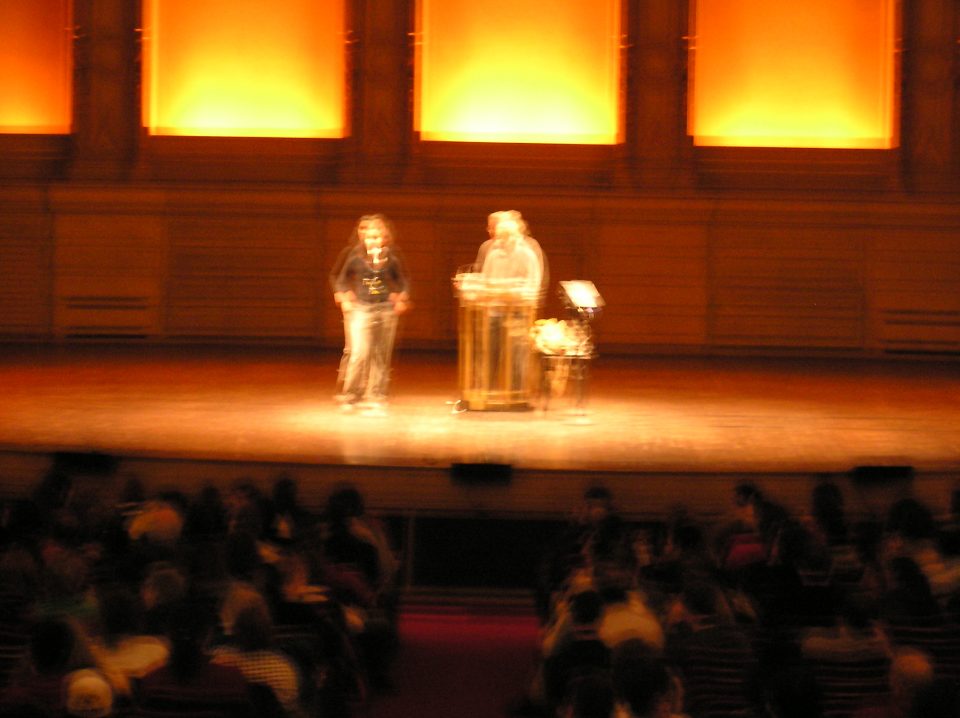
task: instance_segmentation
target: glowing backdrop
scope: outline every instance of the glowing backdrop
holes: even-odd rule
[[[618,0],[566,0],[546,3],[538,0],[418,0],[418,42],[416,62],[416,128],[424,140],[601,144],[617,143],[619,128],[619,80],[620,10]]]
[[[144,124],[153,135],[181,135],[284,137],[342,137],[345,133],[345,40],[344,0],[283,0],[275,3],[258,0],[144,0]]]
[[[894,145],[894,107],[896,0],[795,0],[790,2],[763,0],[695,0],[695,20],[692,83],[689,125],[696,145],[841,148],[888,148]]]
[[[6,0],[0,3],[0,133],[69,134],[72,122],[71,0]]]

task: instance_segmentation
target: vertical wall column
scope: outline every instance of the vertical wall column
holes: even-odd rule
[[[106,180],[126,178],[135,157],[139,124],[138,77],[138,39],[136,31],[139,3],[128,0],[76,0],[75,80],[72,176],[76,178]]]
[[[347,171],[347,180],[369,184],[397,183],[402,176],[410,142],[412,121],[410,99],[412,83],[409,38],[412,0],[358,0],[355,4],[352,39],[355,44],[352,55],[354,65],[351,82],[352,96],[352,132],[356,146],[353,163]]]
[[[686,2],[675,0],[650,0],[631,3],[628,21],[628,41],[632,43],[628,55],[626,105],[626,141],[636,179],[641,185],[664,186],[683,186],[689,183],[692,152],[686,132],[686,108],[687,53],[684,38],[688,33],[688,8]]]
[[[902,116],[903,120],[901,142],[903,148],[905,182],[913,189],[944,190],[957,187],[956,165],[958,149],[956,135],[960,112],[956,87],[958,68],[958,34],[960,30],[960,13],[954,0],[925,0],[904,4],[904,43]]]

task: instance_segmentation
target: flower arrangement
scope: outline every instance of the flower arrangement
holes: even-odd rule
[[[537,351],[546,355],[558,355],[581,356],[590,354],[592,350],[589,337],[578,323],[552,318],[537,320],[530,331],[531,338]]]

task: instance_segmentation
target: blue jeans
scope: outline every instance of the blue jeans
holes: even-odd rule
[[[363,304],[355,303],[346,316],[345,326],[349,351],[343,382],[343,392],[353,400],[381,401],[386,398],[389,383],[390,365],[398,320],[391,301],[374,304]]]

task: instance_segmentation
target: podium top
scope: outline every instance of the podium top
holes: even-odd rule
[[[504,279],[490,278],[479,272],[458,272],[453,278],[453,286],[458,297],[463,301],[469,303],[476,303],[525,304],[536,305],[540,297],[539,288],[533,287],[524,279]]]

